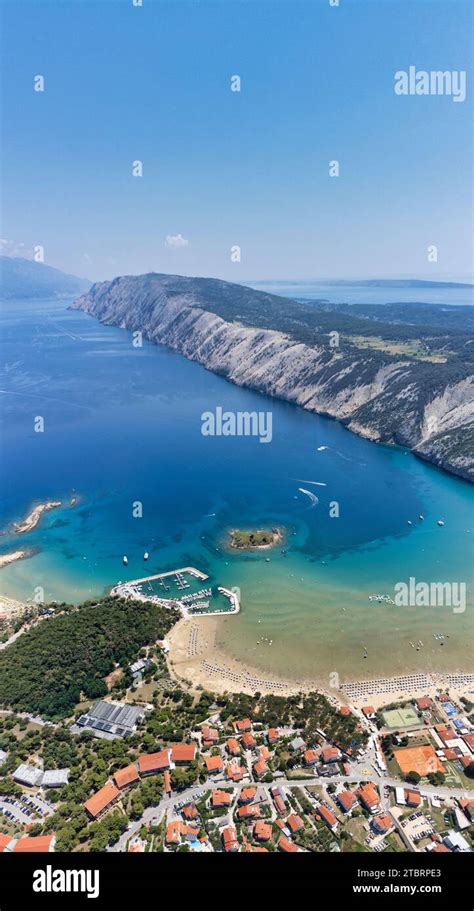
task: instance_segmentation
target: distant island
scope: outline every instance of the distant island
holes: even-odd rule
[[[410,279],[367,279],[361,280],[339,279],[327,279],[309,278],[298,280],[260,280],[251,282],[252,287],[288,286],[293,287],[300,285],[305,286],[310,282],[317,285],[331,287],[387,288],[445,288],[449,289],[456,288],[473,288],[473,283],[451,281]]]
[[[272,529],[244,530],[238,529],[234,529],[229,532],[230,546],[236,549],[267,549],[272,547],[279,543],[283,540],[283,535],[281,530],[277,528]]]
[[[0,298],[5,299],[33,299],[74,297],[90,288],[91,282],[85,279],[65,273],[46,264],[19,257],[10,257],[2,255],[0,259]]]

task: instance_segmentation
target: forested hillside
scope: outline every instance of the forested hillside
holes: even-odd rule
[[[177,610],[164,608],[154,604],[107,598],[94,605],[83,606],[41,622],[23,634],[0,654],[0,704],[21,711],[38,714],[45,718],[55,720],[71,715],[82,694],[90,698],[98,698],[107,692],[103,678],[111,672],[117,664],[125,668],[136,656],[141,647],[164,637],[180,616]]]

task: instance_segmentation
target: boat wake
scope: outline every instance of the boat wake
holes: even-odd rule
[[[309,498],[310,502],[310,508],[314,508],[318,505],[319,501],[318,497],[311,491],[307,490],[303,488],[298,488],[299,491],[304,494]]]
[[[330,450],[345,461],[353,462],[354,460],[350,457],[332,447],[328,446],[321,446],[317,448],[317,451]],[[365,465],[365,463],[359,462],[358,465]],[[310,481],[306,483],[311,483]]]
[[[318,486],[325,487],[328,485],[324,482],[315,481],[311,480],[299,479],[294,479],[300,483],[304,483],[313,485]]]

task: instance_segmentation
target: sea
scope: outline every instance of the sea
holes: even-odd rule
[[[1,594],[31,600],[42,590],[45,600],[79,602],[104,593],[117,582],[192,564],[210,575],[214,582],[240,590],[241,613],[218,620],[217,644],[229,655],[260,669],[294,679],[325,681],[334,673],[343,681],[423,671],[472,671],[474,514],[473,486],[422,461],[404,449],[374,444],[356,436],[335,421],[239,387],[162,346],[145,343],[137,349],[128,331],[103,325],[82,312],[69,309],[70,300],[11,300],[1,305],[1,466],[0,553],[28,548],[34,555],[0,569]],[[219,406],[228,411],[272,411],[272,441],[264,444],[254,437],[203,436],[201,415]],[[412,578],[418,583],[447,582],[467,585],[464,611],[450,605],[404,606],[369,599],[374,593],[394,598],[395,586]],[[227,547],[230,528],[282,528],[285,540],[272,551],[236,552]],[[15,534],[11,524],[24,518],[35,504],[59,499],[64,505],[44,515],[36,528],[27,534]],[[460,303],[465,291],[444,290],[444,303]],[[370,288],[370,302],[387,300],[387,290]],[[339,299],[350,300],[349,288]]]

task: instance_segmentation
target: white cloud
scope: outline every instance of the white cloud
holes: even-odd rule
[[[24,243],[5,239],[0,239],[0,250],[1,254],[12,257],[18,257],[31,258],[33,253],[26,248]]]
[[[167,235],[165,239],[165,246],[169,248],[177,249],[185,247],[189,245],[188,239],[184,238],[182,234],[178,234],[176,235]]]

